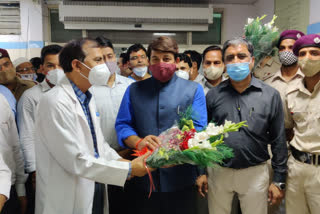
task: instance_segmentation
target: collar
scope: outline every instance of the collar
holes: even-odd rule
[[[281,79],[281,80],[286,82],[286,81],[283,77],[281,72],[281,68],[279,71],[275,73],[275,74],[272,78],[272,82],[276,80],[277,79]],[[298,70],[294,76],[293,76],[291,80],[293,80],[295,78],[299,77],[303,78],[304,76],[304,75],[300,69],[299,67]]]
[[[88,91],[84,93],[69,79],[69,80],[74,91],[76,95],[76,96],[80,102],[82,104],[89,103],[92,97],[92,95],[89,91],[88,89]]]
[[[253,87],[260,89],[262,89],[263,85],[262,86],[262,81],[261,81],[256,78],[251,74],[250,73],[251,77],[251,81],[248,87],[247,88],[247,89]],[[230,78],[220,83],[221,87],[219,88],[223,89],[221,88],[229,87],[233,88],[232,84],[231,86],[231,82]]]

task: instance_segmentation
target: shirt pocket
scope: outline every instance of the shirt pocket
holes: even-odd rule
[[[307,130],[308,126],[308,116],[309,116],[308,112],[302,111],[293,111],[295,112],[291,112],[292,116],[293,119],[296,125],[296,129],[300,132],[305,132]]]

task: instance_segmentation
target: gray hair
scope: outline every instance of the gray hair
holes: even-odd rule
[[[236,46],[241,44],[245,44],[246,45],[248,50],[252,57],[253,55],[254,48],[252,44],[252,43],[241,37],[238,37],[230,40],[228,40],[224,43],[222,53],[223,57],[223,61],[224,60],[226,49],[231,46]]]

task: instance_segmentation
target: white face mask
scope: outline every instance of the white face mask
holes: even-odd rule
[[[47,76],[46,74],[46,78],[51,84],[56,85],[58,84],[65,75],[63,70],[61,69],[56,69],[48,71]]]
[[[36,74],[19,74],[21,78],[21,79],[25,80],[29,80],[33,81],[37,78]]]
[[[106,64],[109,70],[111,75],[115,73],[116,73],[117,69],[118,69],[117,62],[115,61],[110,61],[108,62],[107,60]]]
[[[107,83],[111,74],[106,64],[101,64],[97,65],[92,68],[89,68],[88,66],[81,62],[83,65],[89,69],[90,69],[89,76],[87,77],[80,72],[80,76],[81,74],[84,78],[88,79],[91,85],[107,85]]]
[[[211,66],[207,68],[203,68],[203,71],[206,78],[210,80],[215,80],[221,77],[223,73],[224,69],[224,66],[221,67]]]
[[[177,72],[176,70],[176,75],[181,78],[188,80],[189,80],[189,72],[188,71],[178,70]]]
[[[148,67],[146,66],[144,67],[136,67],[132,69],[135,75],[139,77],[144,77],[146,74],[148,70]]]

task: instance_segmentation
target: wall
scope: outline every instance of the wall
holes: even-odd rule
[[[310,8],[309,25],[307,30],[308,34],[312,33],[320,33],[320,13],[319,15],[320,1],[318,0],[310,0]]]
[[[21,30],[21,35],[0,35],[0,47],[7,49],[9,53],[12,60],[22,56],[29,58],[40,55],[40,51],[43,46],[43,42],[42,11],[40,3],[35,3],[31,0],[21,0],[20,3]]]
[[[270,21],[274,13],[274,0],[257,0],[257,2],[253,4],[215,4],[211,6],[214,8],[220,8],[224,11],[223,15],[222,38],[222,42],[227,40],[238,36],[242,36],[244,26],[247,22],[248,17],[253,18],[267,14],[269,16],[265,18],[265,21]]]

